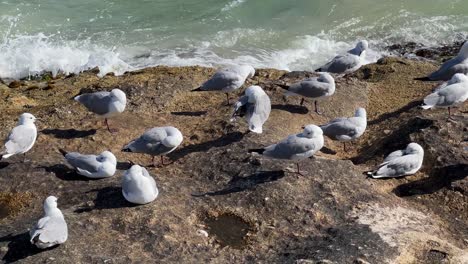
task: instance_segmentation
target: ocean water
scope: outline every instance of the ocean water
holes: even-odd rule
[[[113,72],[120,74],[126,71],[157,65],[181,66],[190,65],[219,66],[234,63],[249,63],[256,67],[264,67],[291,70],[313,70],[334,56],[352,47],[360,38],[369,40],[372,51],[368,55],[368,62],[376,61],[385,51],[385,45],[413,41],[429,46],[434,46],[465,38],[468,32],[468,0],[253,0],[39,0],[0,0],[0,78],[21,78],[37,74],[44,71],[74,73],[98,66],[102,74]]]

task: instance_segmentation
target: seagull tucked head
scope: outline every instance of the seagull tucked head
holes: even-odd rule
[[[111,98],[115,101],[117,101],[125,105],[126,103],[126,95],[122,90],[118,89],[113,89],[110,93]]]
[[[325,83],[335,84],[335,80],[334,79],[329,73],[325,72],[321,72],[319,73],[320,75],[317,80],[321,82],[327,82]]]
[[[464,75],[466,74],[460,73],[456,73],[456,75],[455,73],[451,79],[450,79],[449,83],[452,84],[457,83],[464,82],[468,81],[468,76]]]
[[[251,86],[246,89],[245,93],[248,98],[249,103],[254,103],[258,97],[265,94],[265,93],[261,87],[259,86],[254,86],[256,85],[252,86]]]
[[[113,164],[117,164],[117,160],[115,156],[112,152],[108,151],[103,151],[97,158],[97,160],[101,162],[111,162]]]
[[[20,116],[19,120],[19,124],[22,125],[29,124],[33,124],[36,120],[36,119],[32,114],[28,113],[24,113]]]
[[[57,215],[61,215],[61,213],[59,209],[57,207],[57,197],[53,196],[50,196],[46,198],[44,202],[43,207],[45,214],[45,215],[50,216]]]
[[[138,165],[134,165],[124,173],[127,175],[141,175],[143,174],[142,167]]]
[[[177,129],[173,127],[167,127],[166,130],[166,132],[168,136],[165,138],[164,138],[162,142],[164,146],[174,148],[180,145],[183,140],[183,137],[180,131]]]
[[[419,144],[415,143],[410,143],[405,150],[405,153],[408,154],[424,154],[424,150]]]
[[[244,71],[247,77],[245,78],[251,78],[255,75],[255,71],[254,67],[253,67],[250,65],[241,65],[243,73]]]
[[[461,48],[458,54],[458,56],[464,58],[468,58],[468,41],[466,41]]]
[[[368,41],[364,40],[362,40],[358,42],[355,49],[358,51],[358,55],[360,56],[363,52],[367,50],[369,47]]]
[[[367,114],[365,109],[360,107],[361,108],[357,108],[357,110],[355,112],[355,117],[367,117]]]
[[[315,125],[312,124],[310,125],[305,126],[303,131],[302,134],[304,137],[309,138],[319,137],[323,135],[323,132],[321,128]]]

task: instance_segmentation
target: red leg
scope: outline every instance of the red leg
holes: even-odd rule
[[[300,104],[300,106],[303,106],[304,102],[304,98],[302,98]]]
[[[323,114],[319,111],[318,105],[318,102],[316,101],[314,102],[315,108],[315,112],[319,115]]]
[[[230,105],[230,100],[229,93],[226,93],[227,103],[227,105]]]
[[[297,174],[301,176],[304,176],[300,171],[299,163],[296,163],[297,169]]]

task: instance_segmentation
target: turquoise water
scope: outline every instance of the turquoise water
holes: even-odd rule
[[[103,73],[113,71],[119,74],[128,70],[157,65],[193,65],[216,66],[232,63],[249,63],[257,67],[267,67],[291,70],[311,70],[325,62],[331,57],[350,48],[359,39],[369,39],[373,51],[368,54],[368,62],[376,60],[383,52],[386,45],[409,41],[419,42],[429,46],[449,43],[456,39],[464,38],[468,30],[468,0],[297,0],[287,1],[269,0],[58,0],[0,0],[0,73],[0,77],[20,78],[46,70],[51,71],[78,72],[98,65]]]

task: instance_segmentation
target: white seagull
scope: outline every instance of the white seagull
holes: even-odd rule
[[[398,150],[393,152],[388,155],[375,171],[366,173],[373,178],[389,178],[405,176],[415,174],[421,167],[423,162],[424,154],[424,150],[419,144],[415,143],[410,143],[405,150]]]
[[[37,119],[33,115],[29,113],[23,113],[19,119],[18,125],[12,129],[6,140],[4,146],[4,150],[0,154],[0,159],[6,159],[14,155],[19,154],[23,154],[30,150],[33,146],[36,140],[37,136],[37,129],[34,123]]]
[[[304,127],[303,133],[301,133],[290,135],[276,144],[271,145],[265,148],[248,150],[251,153],[258,153],[268,158],[288,160],[296,161],[297,169],[297,174],[302,175],[299,166],[299,161],[312,157],[313,155],[323,147],[324,143],[323,132],[320,127],[311,124]]]
[[[77,173],[86,177],[91,178],[105,178],[113,176],[116,172],[117,160],[114,154],[109,151],[105,151],[98,155],[84,155],[76,152],[72,152],[68,153],[65,151],[60,149],[59,151],[63,154],[68,163],[76,169]]]
[[[105,119],[105,123],[109,132],[114,132],[109,128],[108,119],[121,113],[125,110],[127,100],[124,92],[119,89],[114,89],[110,92],[102,91],[103,92],[88,93],[76,96],[74,99],[82,104],[90,111]]]
[[[436,71],[432,73],[427,77],[421,78],[416,78],[419,80],[442,81],[447,81],[451,79],[454,75],[458,73],[467,74],[468,72],[468,41],[463,44],[457,56],[443,63],[441,67]]]
[[[300,82],[289,85],[284,85],[278,84],[278,86],[286,90],[285,97],[293,95],[302,97],[300,105],[302,106],[304,102],[304,98],[310,98],[314,99],[315,111],[317,114],[321,114],[318,108],[318,100],[323,99],[329,97],[333,95],[335,91],[335,81],[333,77],[328,73],[322,72],[319,77],[315,77],[306,79]]]
[[[57,207],[57,198],[53,196],[49,196],[44,202],[43,208],[44,210],[44,217],[39,220],[32,230],[30,230],[30,242],[38,247],[38,248],[43,249],[51,247],[66,242],[68,235],[68,231],[66,222],[62,213]]]
[[[443,84],[439,87],[431,94],[425,97],[424,102],[423,109],[440,108],[447,108],[449,116],[450,118],[451,114],[450,108],[463,104],[468,98],[468,78],[465,74],[457,73],[450,80],[450,81]]]
[[[142,153],[148,154],[152,156],[152,161],[154,166],[154,156],[161,156],[161,165],[165,166],[163,156],[173,151],[182,143],[183,139],[182,133],[176,128],[171,126],[166,127],[156,127],[148,130],[142,135],[138,138],[132,141],[128,144],[122,149],[123,152]]]
[[[367,123],[367,116],[365,108],[358,108],[355,112],[355,116],[347,118],[346,117],[340,118],[335,119],[325,125],[320,126],[326,136],[333,140],[343,142],[343,148],[346,153],[346,142],[354,140],[362,136],[366,129]]]
[[[234,121],[236,116],[245,116],[249,126],[249,131],[256,133],[262,133],[263,129],[262,130],[263,125],[267,120],[270,114],[271,110],[271,102],[269,97],[260,86],[250,86],[245,90],[245,95],[240,98],[234,107],[234,112],[230,121]]]
[[[215,91],[222,92],[226,93],[227,100],[227,104],[229,104],[229,92],[233,92],[239,88],[243,85],[247,78],[252,78],[255,74],[255,70],[252,66],[248,65],[232,65],[218,71],[208,80],[196,89],[191,91]]]
[[[368,42],[365,40],[360,40],[354,48],[350,50],[344,55],[336,56],[333,60],[316,70],[318,72],[328,72],[340,74],[353,72],[359,69],[363,64],[363,60],[365,57],[365,53],[369,46]]]
[[[123,177],[122,184],[122,192],[125,199],[130,202],[136,204],[146,204],[151,202],[156,199],[159,193],[156,183],[153,177],[149,175],[148,171],[145,168],[138,165],[133,165],[130,169],[126,171]]]

